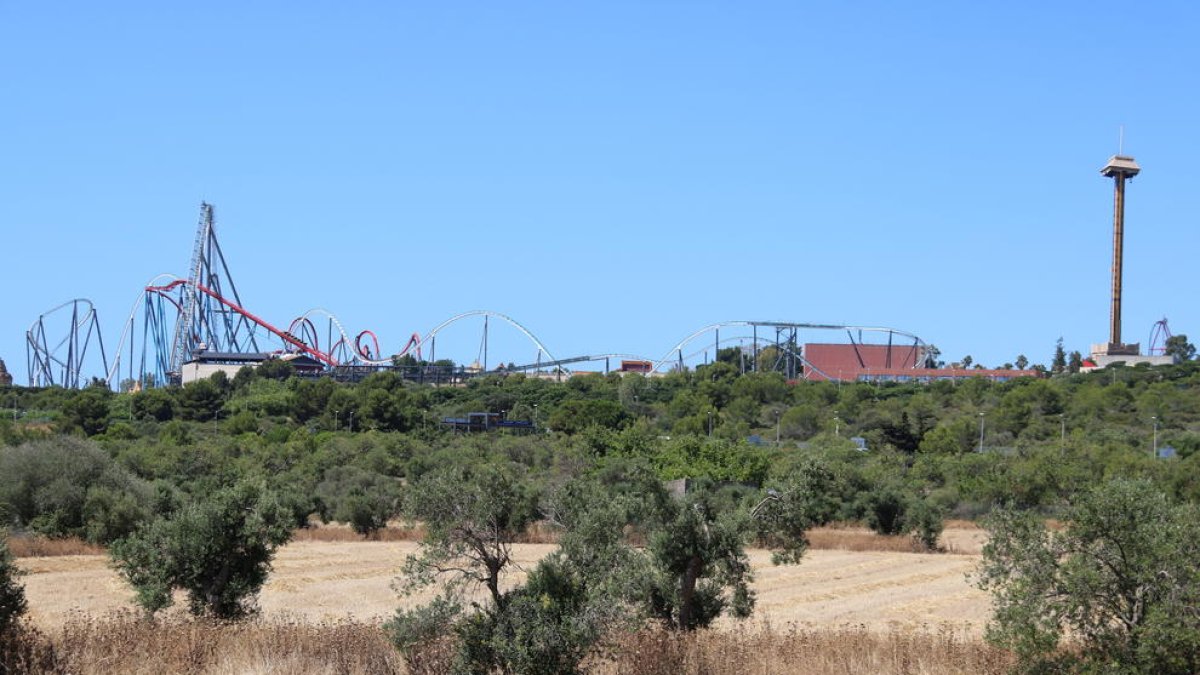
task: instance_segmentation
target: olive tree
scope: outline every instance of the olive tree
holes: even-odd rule
[[[430,604],[415,609],[398,611],[386,628],[412,670],[416,670],[436,635],[457,634],[457,668],[475,672],[489,672],[498,659],[490,643],[494,630],[512,597],[501,590],[501,576],[513,563],[511,544],[533,515],[532,507],[514,473],[501,466],[484,465],[451,467],[427,474],[410,486],[403,501],[405,517],[424,526],[425,532],[419,551],[407,557],[397,587],[406,594],[440,581],[442,594]],[[483,588],[487,599],[482,603],[470,603],[476,611],[467,610],[473,591]],[[430,668],[435,673],[444,663]]]
[[[7,544],[7,533],[0,529],[0,635],[6,635],[15,626],[25,611],[27,606],[23,587],[15,580],[22,573],[15,565]]]
[[[1065,514],[1066,529],[1053,531],[1034,515],[1006,509],[995,513],[988,525],[990,539],[985,548],[977,583],[993,593],[995,612],[987,634],[992,642],[1015,650],[1027,668],[1075,657],[1058,649],[1067,640],[1076,642],[1083,667],[1121,672],[1200,673],[1200,541],[1200,510],[1194,505],[1174,505],[1147,481],[1115,480],[1078,497]]]
[[[453,469],[429,475],[411,486],[406,494],[407,514],[425,525],[427,533],[419,553],[408,558],[400,586],[407,591],[441,579],[444,593],[427,606],[399,611],[386,627],[412,670],[523,673],[575,673],[587,652],[615,626],[657,620],[670,629],[689,630],[706,626],[724,612],[741,618],[753,611],[752,572],[744,548],[752,530],[750,510],[724,503],[712,492],[671,500],[656,480],[647,481],[639,470],[597,471],[551,490],[541,505],[542,517],[563,529],[559,549],[541,560],[529,573],[524,585],[501,591],[501,575],[512,563],[509,543],[531,517],[525,490],[508,470],[486,467]],[[828,509],[797,491],[796,497],[782,500],[771,521],[782,560],[798,560],[804,546],[791,540]],[[453,663],[429,664],[430,647],[447,634],[455,635]],[[649,540],[645,548],[635,548],[625,536],[632,531]],[[485,600],[472,602],[467,590],[486,589]]]
[[[425,532],[419,552],[406,557],[402,589],[415,589],[441,580],[446,587],[460,594],[479,586],[485,587],[494,608],[502,607],[505,599],[500,589],[501,574],[512,564],[511,543],[534,515],[534,508],[511,471],[494,465],[454,467],[431,473],[414,483],[405,496],[404,509],[406,517],[423,525]]]
[[[291,538],[292,513],[259,483],[243,482],[182,506],[169,516],[150,522],[128,537],[114,542],[110,550],[114,566],[136,590],[138,603],[151,614],[172,604],[172,590],[187,590],[189,609],[193,614],[225,619],[240,618],[253,611],[253,600],[268,576],[275,550]]]
[[[736,618],[749,617],[754,605],[754,596],[749,584],[754,578],[743,546],[749,524],[745,513],[716,513],[701,499],[687,499],[673,504],[672,512],[662,527],[652,534],[647,549],[651,563],[643,598],[648,613],[669,628],[689,630],[707,626],[725,610]]]
[[[380,474],[351,466],[340,466],[329,469],[320,484],[315,488],[320,504],[319,514],[324,522],[336,521],[348,523],[355,532],[370,538],[386,526],[388,521],[400,512],[400,489],[396,480]]]

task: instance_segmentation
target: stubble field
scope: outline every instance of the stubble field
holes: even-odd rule
[[[980,634],[990,612],[987,594],[973,587],[967,577],[977,563],[981,531],[950,528],[942,539],[953,553],[930,554],[871,550],[834,550],[818,547],[843,544],[848,548],[870,546],[871,535],[853,529],[813,532],[814,547],[799,566],[772,566],[768,551],[751,550],[758,604],[753,621],[780,628],[790,624],[814,628],[860,625],[872,630],[933,629],[946,624],[970,634]],[[391,588],[404,557],[418,548],[414,542],[296,541],[279,550],[272,575],[259,600],[264,616],[315,622],[348,619],[371,622],[386,620],[399,606],[423,602],[434,594],[432,590],[407,598]],[[33,623],[45,631],[55,632],[73,613],[97,616],[132,607],[132,591],[108,565],[108,557],[100,555],[19,558],[18,564],[29,573],[23,577]],[[513,546],[520,566],[527,569],[555,547],[550,544],[518,544]],[[509,583],[519,583],[524,573],[519,570],[507,578]]]

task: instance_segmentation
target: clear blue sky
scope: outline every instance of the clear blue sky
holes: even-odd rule
[[[0,356],[24,382],[24,330],[41,311],[79,295],[96,301],[111,348],[140,288],[157,272],[185,273],[201,199],[216,204],[220,237],[248,308],[282,325],[311,306],[329,308],[352,329],[374,328],[389,351],[460,311],[484,307],[509,314],[531,328],[558,355],[628,351],[658,358],[692,329],[727,318],[888,325],[920,334],[954,360],[965,354],[992,366],[1024,354],[1047,363],[1057,337],[1079,351],[1107,339],[1112,184],[1098,174],[1125,124],[1125,148],[1144,168],[1127,193],[1125,339],[1146,343],[1152,322],[1166,315],[1175,331],[1200,336],[1193,258],[1200,249],[1200,88],[1200,7],[1192,3],[766,3],[330,3],[326,2],[74,3],[0,2]]]

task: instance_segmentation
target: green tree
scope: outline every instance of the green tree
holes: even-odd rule
[[[108,454],[92,442],[72,437],[58,437],[52,439],[25,443],[17,447],[0,448],[0,507],[12,525],[50,536],[79,536],[101,544],[128,533],[148,515],[153,496],[151,487],[116,464]]]
[[[1020,370],[1025,370],[1029,363],[1028,358],[1023,354],[1019,354],[1015,361],[1016,368]]]
[[[275,550],[291,538],[291,512],[259,483],[243,482],[216,492],[207,498],[186,504],[170,515],[151,522],[129,537],[116,541],[110,549],[113,565],[135,589],[138,602],[150,615],[172,604],[171,592],[177,588],[187,590],[189,610],[192,614],[224,619],[240,618],[253,611],[253,600],[268,576]]]
[[[396,480],[380,474],[351,466],[340,466],[329,469],[315,491],[321,504],[320,511],[323,520],[349,523],[356,533],[369,537],[385,527],[389,519],[400,513],[400,491]]]
[[[272,358],[264,361],[255,368],[254,373],[257,378],[279,380],[286,380],[294,374],[294,368],[290,360],[278,358]]]
[[[404,502],[404,515],[425,527],[420,552],[407,557],[404,566],[403,589],[415,589],[442,579],[445,587],[456,594],[480,585],[486,588],[493,608],[500,609],[505,601],[500,588],[500,576],[512,563],[511,543],[533,516],[533,508],[511,471],[491,465],[449,467],[424,476],[408,489]]]
[[[1179,334],[1167,338],[1165,345],[1165,354],[1174,357],[1181,362],[1192,360],[1196,354],[1196,349],[1194,345],[1189,342],[1186,334]]]
[[[1082,354],[1076,350],[1070,353],[1067,368],[1070,373],[1078,373],[1082,367]]]
[[[768,489],[766,495],[751,511],[756,536],[759,542],[772,550],[773,564],[798,564],[808,547],[807,532],[811,528],[828,522],[834,517],[839,505],[837,479],[827,466],[811,461],[806,461],[782,480],[779,489]]]
[[[73,394],[63,405],[64,418],[70,427],[82,430],[86,435],[91,436],[104,432],[108,425],[109,405],[113,393],[105,388],[95,387],[88,387]]]
[[[1065,514],[1066,530],[1052,532],[1035,515],[1006,509],[996,513],[987,525],[990,533],[978,579],[980,587],[992,591],[995,613],[987,632],[990,641],[1015,650],[1027,670],[1073,656],[1055,651],[1068,635],[1080,645],[1079,659],[1085,670],[1099,672],[1200,673],[1200,569],[1195,562],[1200,554],[1200,510],[1194,505],[1174,505],[1147,481],[1115,480],[1081,495]]]
[[[1063,343],[1063,338],[1059,337],[1056,342],[1055,348],[1051,362],[1051,372],[1056,374],[1064,372],[1067,366],[1067,358]]]
[[[219,387],[210,379],[201,379],[184,385],[178,395],[180,415],[183,419],[202,422],[214,419],[219,412],[223,404],[223,395]]]
[[[571,399],[564,402],[554,411],[546,422],[546,426],[556,431],[573,434],[592,426],[613,429],[617,429],[625,425],[630,417],[618,402],[609,400],[595,400]]]
[[[160,388],[149,388],[132,395],[132,404],[133,415],[139,419],[150,419],[160,422],[170,421],[176,414],[177,403],[171,390]]]
[[[26,610],[27,606],[23,588],[17,581],[17,577],[21,575],[21,571],[16,567],[7,545],[7,532],[0,529],[0,640],[7,636],[16,625]]]
[[[511,544],[533,514],[520,483],[510,470],[490,465],[458,465],[427,474],[409,488],[404,503],[406,516],[426,526],[419,553],[407,556],[398,586],[407,593],[440,581],[442,594],[428,605],[411,610],[400,610],[385,627],[412,670],[421,661],[431,635],[456,634],[455,672],[489,673],[500,667],[503,672],[514,672],[505,667],[493,641],[514,595],[500,590],[501,575],[513,564]],[[478,586],[486,589],[489,598],[473,612],[466,612],[467,595]]]
[[[671,503],[663,525],[652,534],[647,549],[652,567],[640,595],[646,613],[671,629],[691,630],[707,626],[727,609],[732,616],[739,618],[748,617],[754,608],[754,595],[749,585],[753,577],[744,548],[744,539],[749,523],[745,513],[716,513],[701,499],[689,498]]]

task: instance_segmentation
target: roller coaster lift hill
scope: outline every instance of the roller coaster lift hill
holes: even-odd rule
[[[249,310],[241,298],[215,232],[214,206],[203,202],[186,278],[162,273],[143,286],[126,319],[114,352],[107,352],[95,306],[83,297],[62,303],[38,317],[25,332],[29,386],[78,388],[99,379],[111,388],[155,386],[181,382],[184,364],[207,354],[261,355],[265,358],[304,355],[321,365],[321,374],[354,381],[379,370],[394,370],[411,379],[432,382],[452,382],[487,373],[537,372],[561,376],[578,364],[601,363],[606,373],[615,359],[624,371],[652,374],[685,369],[711,346],[714,359],[721,347],[738,346],[753,359],[756,369],[775,369],[792,379],[818,374],[824,379],[838,379],[831,374],[822,373],[804,358],[797,334],[802,330],[845,332],[853,346],[863,343],[864,334],[886,339],[889,364],[894,343],[900,362],[923,365],[930,352],[925,342],[915,335],[891,328],[768,321],[730,321],[709,325],[689,335],[656,361],[631,354],[603,353],[556,359],[534,334],[511,317],[489,310],[473,310],[450,317],[423,335],[414,332],[399,351],[384,358],[376,332],[362,329],[352,338],[339,319],[324,309],[310,309],[282,329]],[[483,332],[480,350],[473,367],[436,366],[422,360],[436,361],[437,335],[454,324],[482,319]],[[519,359],[524,364],[488,368],[489,327],[496,320],[516,330],[534,347],[533,359]],[[759,355],[772,346],[773,364],[759,364]],[[396,366],[398,360],[414,354],[417,366]]]

